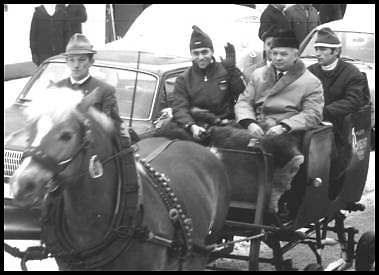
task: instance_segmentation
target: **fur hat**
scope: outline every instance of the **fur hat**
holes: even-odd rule
[[[317,36],[316,43],[315,41],[314,47],[319,47],[338,48],[342,46],[342,45],[340,41],[336,35],[330,28],[326,27],[327,28],[323,28],[318,31]]]
[[[299,47],[299,42],[294,33],[292,30],[278,30],[273,39],[272,44],[272,50],[273,48],[282,47],[294,48],[298,49]]]
[[[65,55],[76,54],[93,54],[97,52],[91,49],[94,47],[92,46],[86,36],[80,33],[76,33],[74,34],[73,34],[66,47],[66,52],[64,53]]]
[[[190,50],[192,50],[198,48],[210,48],[213,52],[213,45],[211,40],[209,36],[201,30],[198,26],[194,25],[195,26],[192,26],[193,31],[191,36],[190,43]]]

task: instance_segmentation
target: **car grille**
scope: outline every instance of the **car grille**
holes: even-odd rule
[[[10,150],[4,150],[4,178],[6,179],[12,177],[13,174],[20,164],[20,161],[23,154],[23,152]]]

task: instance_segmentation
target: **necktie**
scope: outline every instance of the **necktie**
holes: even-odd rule
[[[277,81],[278,80],[284,75],[281,71],[278,75]]]

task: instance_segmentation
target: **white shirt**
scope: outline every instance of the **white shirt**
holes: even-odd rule
[[[74,80],[72,77],[71,75],[70,77],[71,84],[76,84],[80,85],[84,83],[90,76],[89,73],[87,76],[82,79],[78,81]]]

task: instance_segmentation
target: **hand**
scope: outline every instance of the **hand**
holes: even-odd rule
[[[226,55],[225,61],[222,57],[220,57],[221,61],[225,68],[229,70],[235,68],[236,66],[236,57],[235,48],[233,44],[230,44],[229,41],[225,47],[224,46]]]
[[[201,139],[201,137],[205,132],[206,134],[206,129],[202,127],[195,124],[193,124],[190,129],[192,133],[194,138],[197,139]]]
[[[275,126],[274,126],[268,129],[268,131],[266,133],[267,136],[277,136],[282,134],[286,132],[286,129],[281,125],[277,125]]]
[[[253,122],[249,124],[248,129],[251,133],[252,134],[253,134],[255,138],[261,138],[264,134],[264,132],[261,127],[257,124]]]

